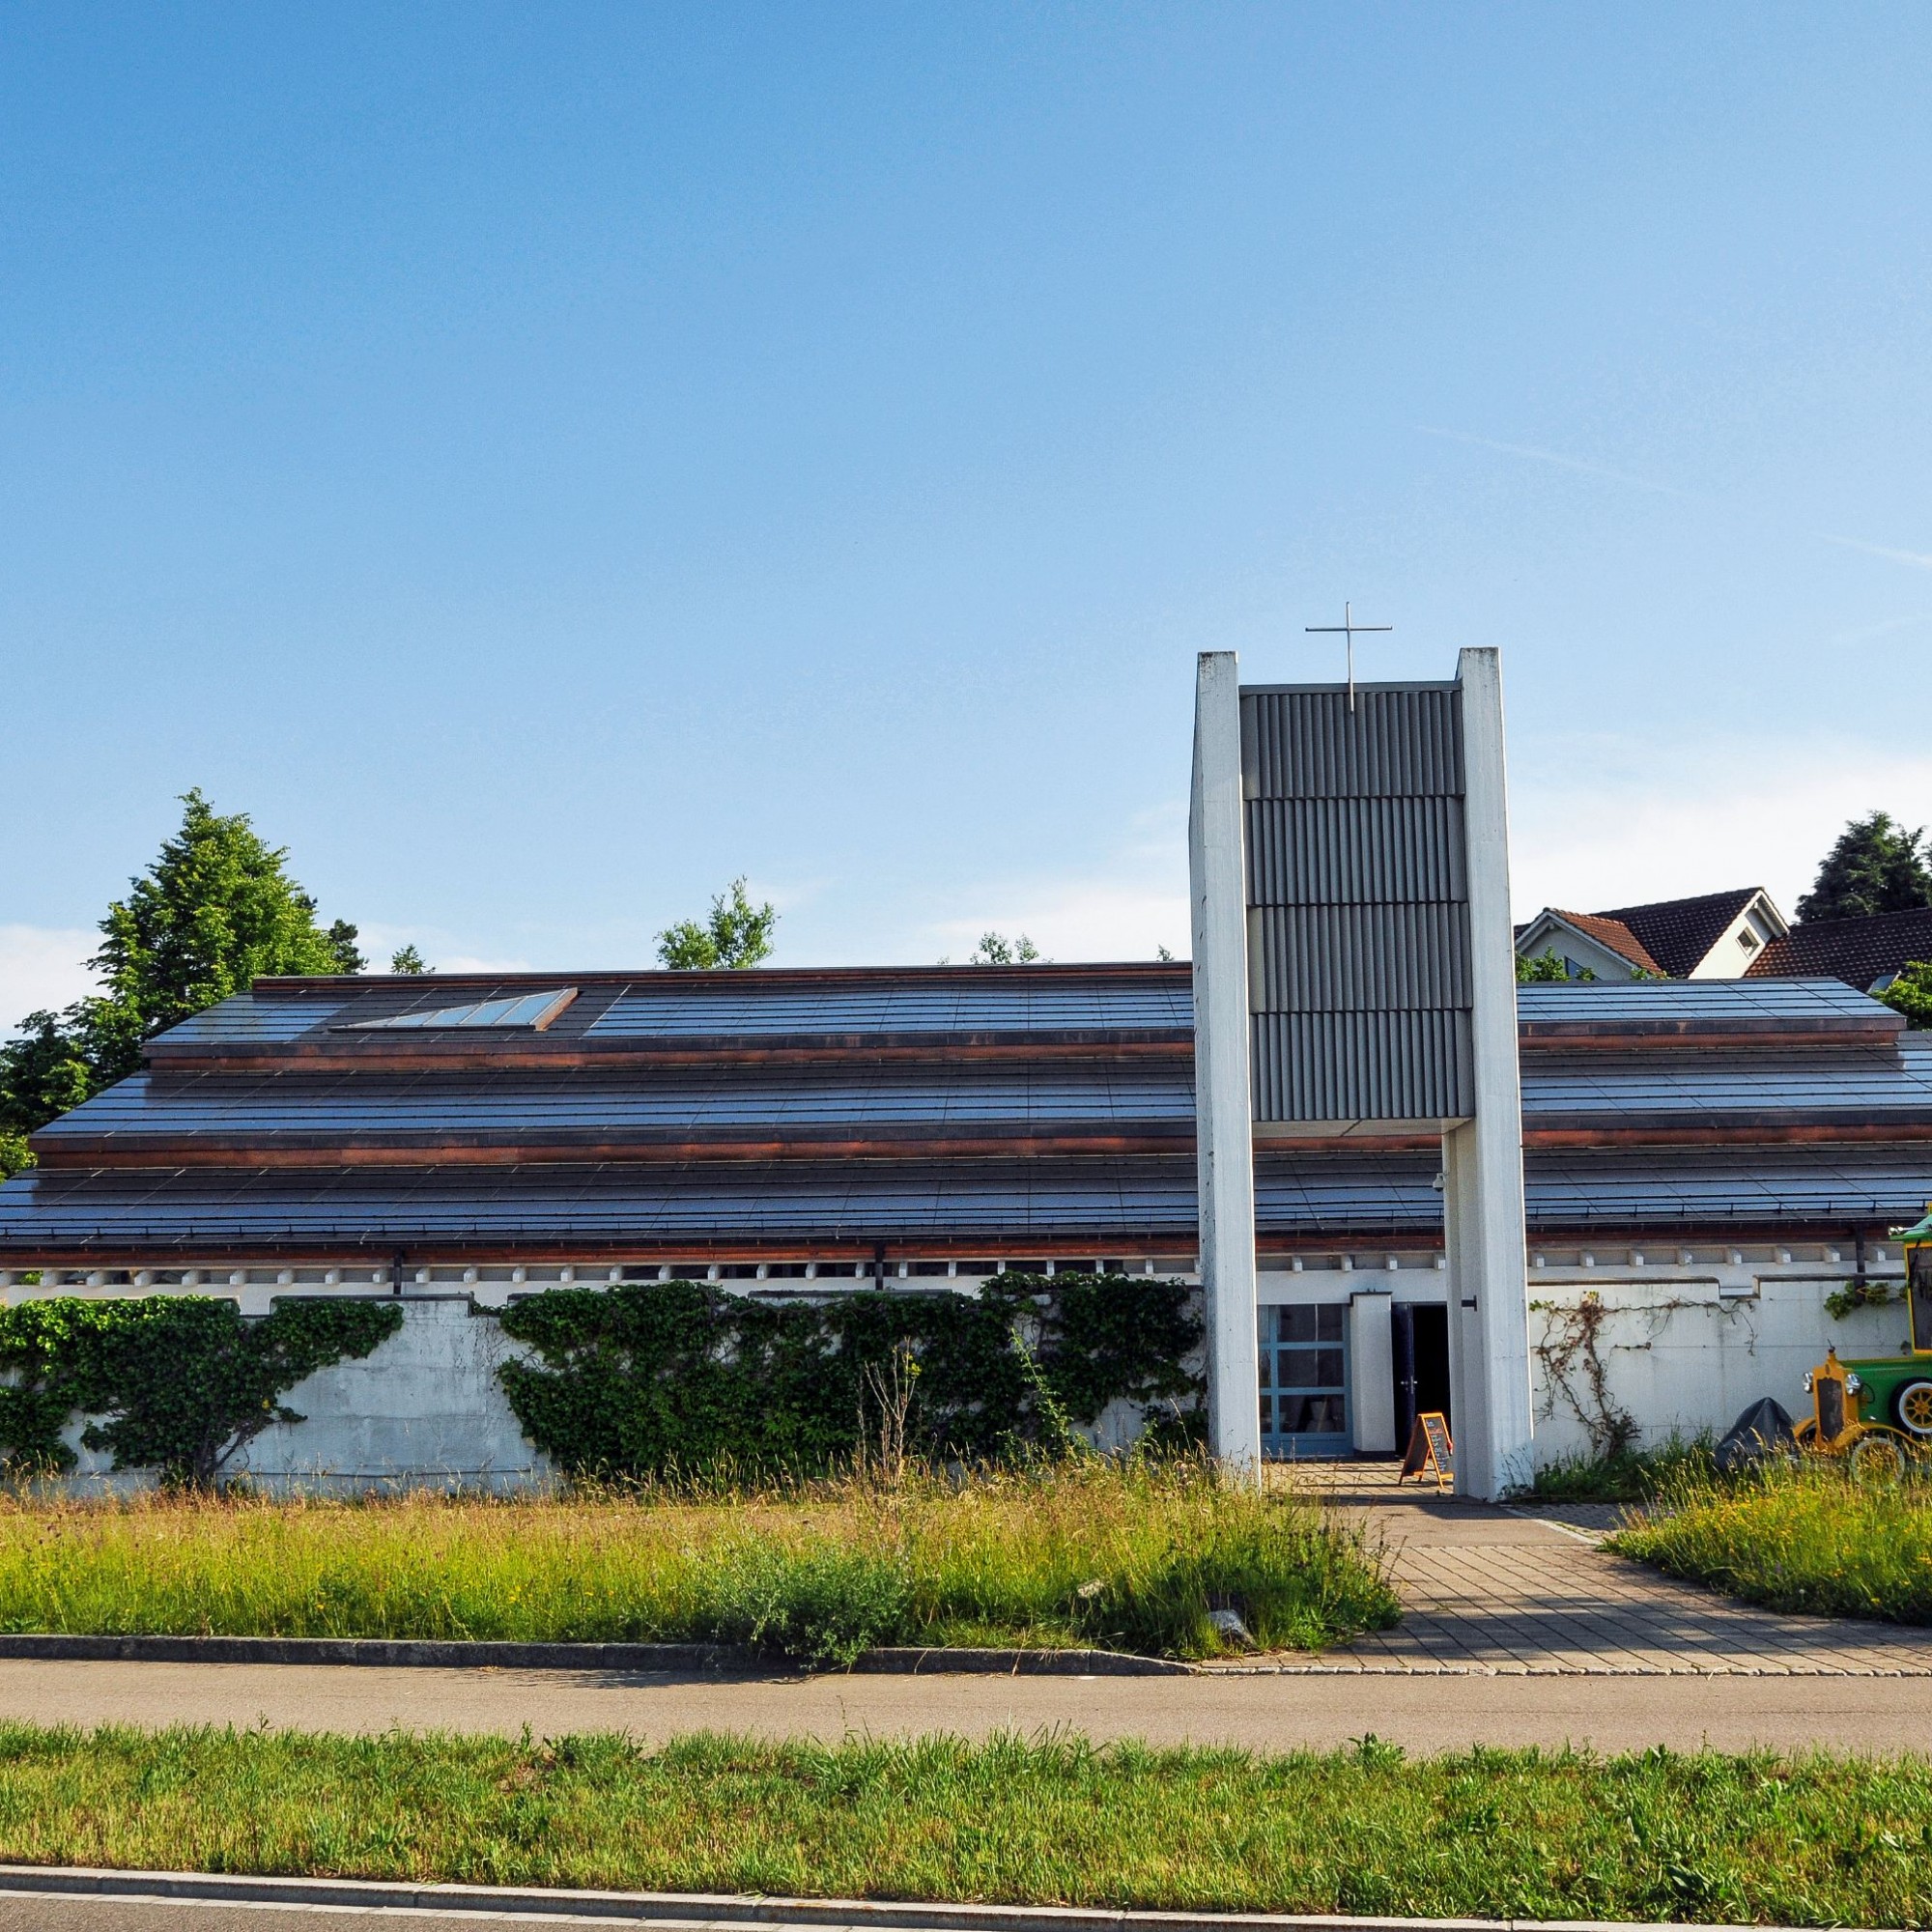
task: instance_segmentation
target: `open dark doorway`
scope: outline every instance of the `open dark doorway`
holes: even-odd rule
[[[1453,1435],[1454,1420],[1450,1407],[1446,1306],[1399,1302],[1392,1306],[1394,1383],[1398,1448],[1407,1444],[1418,1413],[1440,1412],[1448,1419]]]

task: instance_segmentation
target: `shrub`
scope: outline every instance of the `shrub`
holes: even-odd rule
[[[730,1551],[716,1574],[716,1600],[710,1607],[711,1633],[720,1639],[778,1652],[818,1666],[850,1667],[865,1649],[904,1641],[910,1632],[911,1591],[904,1564],[885,1554],[817,1539],[801,1550],[769,1544],[747,1544]]]

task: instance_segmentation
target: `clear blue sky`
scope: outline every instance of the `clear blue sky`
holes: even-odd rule
[[[1321,675],[1338,658],[1300,631],[1354,607],[1398,630],[1363,651],[1365,673],[1446,675],[1462,643],[1501,645],[1511,712],[1520,901],[1579,905],[1762,880],[1789,903],[1843,816],[1875,804],[1932,819],[1932,754],[1915,751],[1932,628],[1932,10],[1904,6],[388,6],[0,7],[0,629],[14,810],[0,857],[0,1019],[49,991],[194,783],[284,844],[323,909],[443,961],[640,964],[656,930],[742,870],[782,905],[781,962],[957,958],[982,924],[1024,925],[1061,958],[1184,949],[1181,843],[1193,653],[1233,646],[1252,677]]]

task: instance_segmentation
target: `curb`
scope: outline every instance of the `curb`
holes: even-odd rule
[[[736,1645],[684,1643],[558,1642],[131,1634],[0,1634],[0,1659],[211,1663],[591,1670],[633,1673],[770,1674],[774,1669],[802,1670],[806,1667]],[[962,1649],[894,1647],[864,1652],[852,1667],[859,1672],[903,1674],[1109,1675],[1190,1675],[1196,1666],[1175,1661],[1091,1650]]]
[[[319,1878],[309,1879],[0,1864],[0,1896],[68,1896],[332,1908],[338,1912],[448,1912],[692,1926],[783,1925],[908,1932],[1692,1932],[1694,1928],[1616,1921],[1406,1918],[1348,1916],[1143,1911],[614,1891],[568,1889],[474,1887]],[[1701,1926],[1693,1932],[1746,1932],[1747,1928]],[[1789,1928],[1752,1927],[1747,1932],[1790,1932]]]

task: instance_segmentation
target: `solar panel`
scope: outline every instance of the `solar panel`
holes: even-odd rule
[[[456,1006],[414,1010],[375,1019],[339,1023],[333,1031],[365,1031],[410,1029],[493,1029],[515,1028],[541,1031],[578,995],[576,987],[564,987]]]

